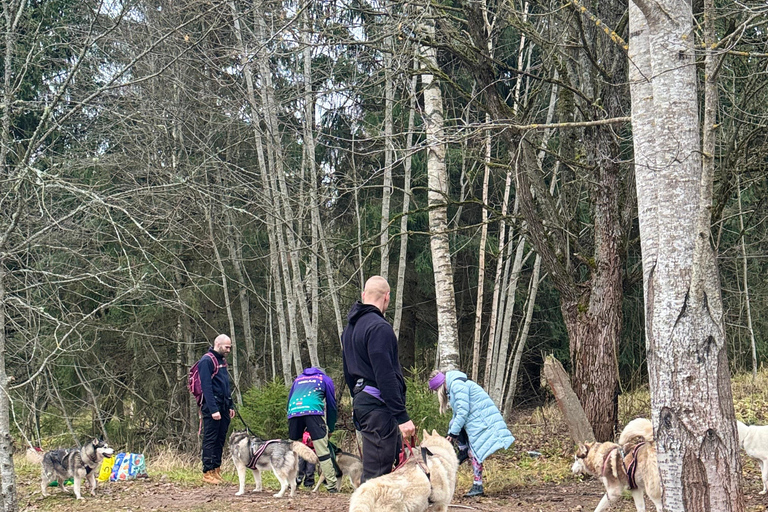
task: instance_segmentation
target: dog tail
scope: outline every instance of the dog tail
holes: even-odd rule
[[[624,429],[623,429],[619,438],[619,445],[623,446],[636,437],[642,437],[645,441],[650,442],[654,441],[652,423],[647,418],[636,418],[628,423]]]
[[[313,450],[309,448],[301,442],[297,441],[293,441],[291,444],[291,449],[303,459],[312,464],[318,464],[319,460],[316,454]]]

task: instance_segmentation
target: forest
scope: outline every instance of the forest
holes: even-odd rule
[[[655,422],[670,403],[681,405],[670,424],[687,426],[684,444],[733,422],[733,409],[700,422],[730,398],[729,375],[757,372],[768,358],[768,203],[768,6],[763,2],[644,0],[347,0],[2,0],[0,163],[0,460],[5,510],[15,510],[6,488],[13,472],[12,446],[57,446],[96,435],[138,451],[158,446],[197,450],[198,410],[186,387],[187,372],[220,332],[231,335],[230,372],[238,405],[249,391],[277,383],[287,386],[306,366],[320,366],[341,383],[341,329],[368,276],[382,275],[393,288],[388,316],[398,337],[401,363],[410,378],[422,383],[432,368],[459,368],[485,388],[504,414],[548,400],[540,378],[544,358],[551,354],[564,364],[598,440],[612,439],[617,427],[617,396],[650,385]]]

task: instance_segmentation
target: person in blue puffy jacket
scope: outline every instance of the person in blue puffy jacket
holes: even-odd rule
[[[437,393],[441,414],[445,413],[448,406],[453,410],[447,438],[457,443],[460,451],[460,462],[463,462],[462,452],[466,453],[472,462],[473,470],[473,486],[464,497],[483,496],[483,461],[490,455],[500,449],[506,449],[514,442],[514,438],[497,407],[482,387],[468,378],[463,372],[453,370],[445,373],[433,371],[429,380],[429,389]]]

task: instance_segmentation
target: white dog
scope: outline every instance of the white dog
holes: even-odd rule
[[[768,426],[758,426],[756,425],[748,426],[741,422],[737,421],[739,444],[742,449],[744,449],[747,455],[758,460],[761,468],[763,489],[759,494],[766,494],[768,491]]]

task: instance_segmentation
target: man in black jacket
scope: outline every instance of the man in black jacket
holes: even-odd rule
[[[226,436],[230,422],[235,414],[234,405],[231,397],[230,384],[225,356],[231,351],[232,342],[229,336],[221,334],[215,338],[213,345],[201,359],[198,364],[200,383],[204,398],[201,409],[203,424],[203,441],[202,445],[203,481],[207,483],[216,484],[225,482],[220,473],[223,448],[226,441]]]
[[[362,301],[355,302],[348,315],[348,323],[342,334],[344,378],[353,395],[353,419],[363,438],[363,481],[390,473],[401,449],[401,435],[407,439],[415,433],[415,427],[406,410],[406,387],[398,355],[397,339],[391,326],[384,316],[390,301],[390,288],[386,280],[379,275],[369,278],[361,295]]]

